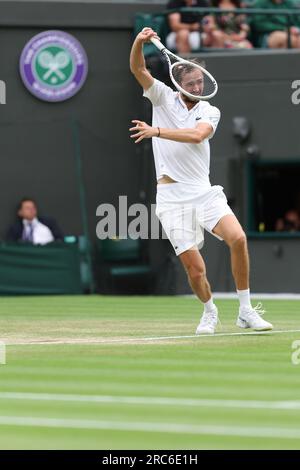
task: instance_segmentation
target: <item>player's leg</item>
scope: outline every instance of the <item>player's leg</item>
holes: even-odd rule
[[[273,328],[272,324],[262,319],[261,316],[264,312],[261,308],[261,304],[254,308],[253,309],[250,300],[249,277],[249,260],[246,235],[234,214],[227,214],[221,218],[214,228],[213,233],[224,239],[230,249],[231,257],[232,272],[234,277],[240,304],[239,314],[237,322],[237,326],[244,328],[252,328],[256,330],[268,330]]]
[[[196,334],[209,333],[214,333],[217,322],[217,309],[213,302],[210,287],[206,275],[206,270],[204,261],[198,250],[198,245],[202,243],[203,239],[203,229],[197,222],[197,216],[198,212],[192,204],[175,203],[174,199],[180,200],[186,197],[184,188],[177,182],[172,184],[159,184],[157,190],[157,200],[156,213],[166,234],[174,249],[175,253],[181,261],[187,274],[189,282],[193,291],[204,305],[204,313],[197,329]],[[173,201],[172,205],[169,201]]]
[[[207,279],[205,263],[196,245],[190,249],[185,251],[179,255],[181,261],[187,274],[190,285],[193,291],[204,305],[204,312],[196,331],[196,334],[211,334],[215,332],[218,319],[218,311],[216,306],[214,305],[210,285]]]
[[[212,298],[210,286],[206,276],[206,269],[204,261],[196,246],[190,249],[179,255],[179,257],[183,265],[188,277],[189,283],[193,291],[202,302],[205,303],[209,301]]]
[[[221,219],[212,231],[224,240],[230,248],[231,256],[231,261],[232,271],[237,290],[242,291],[249,289],[249,260],[246,236],[237,218],[232,214],[228,214],[221,218]],[[250,295],[245,300],[249,306],[250,304]]]

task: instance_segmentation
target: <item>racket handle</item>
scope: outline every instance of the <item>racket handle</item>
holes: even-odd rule
[[[159,40],[155,38],[152,38],[150,39],[153,44],[161,51],[161,50],[165,49],[165,47]]]

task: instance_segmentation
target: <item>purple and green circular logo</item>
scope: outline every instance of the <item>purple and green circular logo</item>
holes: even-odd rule
[[[69,34],[62,31],[52,30],[43,32],[35,36],[27,43],[22,52],[20,60],[20,71],[22,79],[25,85],[30,92],[41,100],[53,102],[63,101],[68,99],[75,95],[83,85],[86,79],[88,70],[88,60],[85,51],[79,41]]]

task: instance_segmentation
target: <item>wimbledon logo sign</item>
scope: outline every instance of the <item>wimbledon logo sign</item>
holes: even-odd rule
[[[20,73],[24,84],[31,93],[40,99],[46,101],[55,102],[67,100],[76,94],[83,85],[86,79],[88,70],[88,60],[85,51],[79,42],[71,35],[62,31],[52,30],[43,32],[33,37],[26,45],[21,55],[20,62]]]

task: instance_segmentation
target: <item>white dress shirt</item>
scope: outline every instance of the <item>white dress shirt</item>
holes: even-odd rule
[[[29,240],[31,229],[32,231],[32,243],[35,244],[45,245],[46,244],[54,241],[54,239],[53,235],[51,231],[47,226],[43,224],[36,218],[31,221],[27,220],[28,219],[23,219],[23,223],[26,236],[26,239]]]

